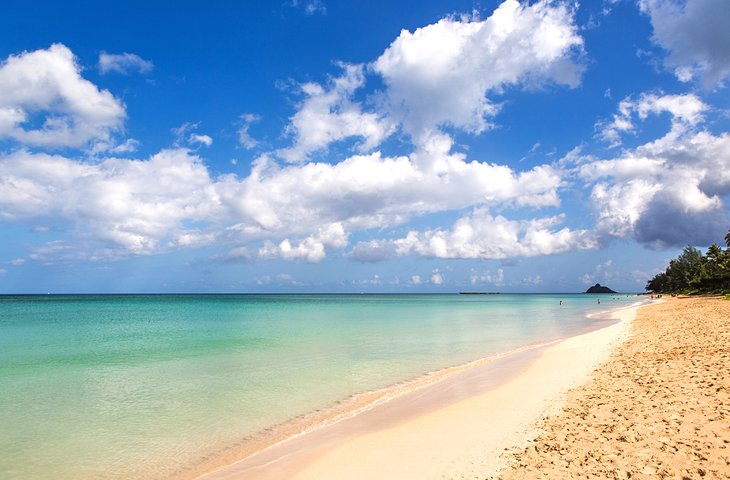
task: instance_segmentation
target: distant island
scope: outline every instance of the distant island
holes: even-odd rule
[[[602,286],[598,283],[587,289],[588,290],[584,293],[618,293],[605,286]]]

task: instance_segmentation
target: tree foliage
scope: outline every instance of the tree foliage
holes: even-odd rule
[[[730,230],[725,238],[728,248],[724,249],[716,244],[711,245],[705,254],[691,246],[687,246],[676,259],[671,260],[665,272],[659,273],[647,282],[645,290],[657,293],[672,293],[687,292],[704,293],[725,292],[730,291]]]

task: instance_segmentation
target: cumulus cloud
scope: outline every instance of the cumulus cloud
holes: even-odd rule
[[[407,157],[384,157],[378,153],[353,156],[337,164],[315,163],[282,166],[265,156],[258,159],[247,177],[228,174],[213,179],[200,158],[187,148],[164,150],[146,160],[102,158],[94,164],[80,162],[58,155],[32,154],[23,150],[0,158],[0,218],[13,221],[50,217],[62,219],[75,225],[75,231],[91,240],[114,246],[124,254],[149,254],[169,248],[190,248],[208,245],[229,245],[231,260],[240,253],[244,259],[277,257],[290,260],[321,261],[329,249],[342,249],[347,245],[349,233],[402,224],[415,217],[474,206],[531,207],[554,206],[559,204],[558,190],[562,184],[560,172],[553,167],[539,166],[519,173],[507,167],[473,161],[467,163],[461,155],[449,155],[439,161],[441,168],[436,171],[422,171]],[[366,260],[357,247],[351,255],[359,260]],[[264,242],[263,246],[251,248],[257,242]]]
[[[717,197],[713,198],[708,197],[696,188],[690,187],[689,196],[701,196],[710,206],[704,210],[694,211],[686,202],[685,191],[672,189],[671,186],[656,194],[648,204],[635,226],[635,238],[639,241],[654,249],[662,249],[672,247],[680,247],[690,243],[697,245],[709,245],[722,239],[730,223],[722,203]]]
[[[375,259],[380,252],[380,259],[387,259],[381,252],[386,252],[394,256],[415,254],[427,257],[449,259],[502,259],[522,256],[527,257],[556,254],[579,249],[590,249],[598,246],[591,233],[585,230],[572,230],[566,227],[556,230],[563,218],[552,217],[521,221],[510,220],[502,216],[492,217],[487,210],[480,208],[456,221],[450,230],[438,229],[422,231],[411,231],[404,237],[394,240],[377,241],[357,245],[353,252],[367,255],[367,259]]]
[[[295,138],[292,147],[277,151],[278,155],[290,162],[299,162],[305,160],[311,153],[327,148],[331,143],[353,137],[357,137],[363,139],[357,148],[363,152],[371,150],[378,145],[393,132],[394,125],[381,114],[373,112],[364,112],[359,104],[352,100],[353,93],[365,84],[363,65],[353,65],[341,64],[344,74],[330,80],[329,84],[325,86],[312,82],[301,85],[301,92],[305,97],[295,115],[291,117],[287,131]]]
[[[551,167],[539,166],[524,172],[516,172],[507,167],[475,162],[467,163],[459,156],[451,156],[443,160],[443,169],[437,172],[423,172],[407,157],[383,157],[378,153],[367,155],[356,155],[337,164],[311,163],[283,167],[263,156],[254,165],[250,176],[243,179],[230,175],[219,178],[216,188],[222,203],[238,218],[249,219],[248,232],[260,231],[273,232],[287,231],[300,233],[310,231],[311,226],[339,222],[349,231],[389,226],[401,223],[415,216],[436,212],[464,208],[477,204],[489,205],[552,206],[559,204],[557,190],[561,184],[560,173]]]
[[[72,52],[65,45],[55,44],[48,48],[9,57],[0,65],[0,138],[8,138],[29,146],[54,147],[81,147],[95,141],[108,143],[113,132],[120,131],[126,116],[124,105],[107,90],[101,90],[89,81],[81,77],[80,69]]]
[[[575,87],[579,82],[583,68],[576,60],[582,51],[582,40],[575,25],[573,8],[566,3],[545,0],[529,5],[507,0],[489,18],[482,20],[476,16],[450,17],[412,32],[403,30],[381,56],[369,65],[367,72],[381,76],[386,88],[369,97],[369,109],[356,96],[366,83],[366,71],[363,65],[340,64],[343,73],[323,84],[311,82],[299,86],[304,98],[291,118],[287,131],[293,139],[291,147],[277,150],[277,155],[289,162],[303,162],[313,153],[325,150],[333,143],[350,139],[357,141],[355,149],[361,153],[371,152],[398,129],[405,132],[415,146],[414,158],[421,168],[433,168],[432,156],[447,154],[454,141],[440,127],[453,127],[475,133],[482,132],[490,126],[490,119],[500,107],[486,96],[499,94],[504,88],[516,85],[534,89],[551,82]],[[246,123],[244,123],[244,140],[248,141]]]
[[[542,1],[529,6],[508,0],[490,18],[448,18],[412,33],[403,32],[367,72],[382,75],[386,87],[377,101],[371,101],[369,110],[356,96],[366,83],[366,71],[362,65],[341,64],[342,73],[323,84],[311,82],[300,85],[304,96],[287,129],[293,145],[277,151],[276,156],[296,165],[281,166],[269,155],[263,155],[254,163],[250,177],[222,176],[215,186],[222,204],[239,223],[230,229],[242,239],[270,239],[259,251],[259,256],[319,261],[330,246],[317,240],[315,229],[322,225],[341,224],[346,233],[401,224],[417,216],[478,206],[529,207],[559,206],[558,190],[563,184],[560,171],[546,164],[521,172],[502,166],[467,159],[465,154],[452,152],[453,138],[438,128],[448,125],[476,132],[486,129],[487,115],[497,112],[485,95],[511,85],[536,86],[551,82],[577,86],[582,68],[575,60],[583,45],[575,30],[572,8],[563,3]],[[410,133],[416,150],[408,155],[387,158],[377,151],[368,155],[399,127]],[[304,163],[313,153],[327,150],[333,143],[354,139],[360,153],[335,163]],[[363,261],[378,261],[392,243],[377,241],[377,250],[358,243],[348,256]],[[247,128],[256,118],[243,118],[241,145],[255,146]],[[410,116],[425,119],[419,131]]]
[[[347,244],[347,235],[341,224],[335,223],[320,228],[316,234],[307,237],[297,244],[293,246],[289,239],[284,239],[277,245],[267,240],[264,245],[259,251],[259,258],[281,258],[287,260],[305,260],[311,263],[318,263],[326,257],[325,247],[342,248]]]
[[[632,234],[636,223],[644,212],[647,204],[652,197],[662,188],[661,184],[643,180],[639,177],[625,182],[618,183],[599,182],[592,188],[591,199],[597,214],[597,226],[599,230],[614,237],[622,237]]]
[[[730,193],[730,134],[714,135],[699,128],[707,107],[694,95],[656,97],[651,95],[641,97],[648,100],[645,111],[638,106],[639,118],[645,118],[648,113],[669,112],[672,117],[672,126],[667,134],[653,141],[623,152],[617,157],[604,160],[592,159],[576,167],[580,177],[592,186],[591,196],[596,214],[598,234],[609,238],[631,236],[652,248],[678,247],[688,243],[706,245],[721,238],[729,223],[722,198]]]
[[[510,85],[538,86],[547,81],[572,86],[579,84],[582,67],[573,59],[582,48],[582,40],[574,23],[573,10],[564,3],[539,1],[530,5],[513,0],[506,0],[485,21],[474,17],[448,18],[411,32],[403,30],[398,37],[373,64],[372,69],[383,77],[387,87],[387,102],[393,116],[403,121],[405,130],[418,141],[418,137],[440,126],[451,126],[478,133],[489,127],[488,117],[496,113],[499,107],[486,96],[488,92],[497,92]]]
[[[145,74],[151,72],[154,67],[153,63],[140,57],[140,56],[131,53],[111,54],[102,51],[99,56],[98,65],[99,70],[102,74],[106,74],[110,72],[114,72],[126,75],[133,73],[140,73]]]
[[[665,64],[680,81],[700,80],[705,87],[721,86],[730,74],[730,12],[726,0],[639,0],[640,9],[650,17],[653,29],[653,41],[668,52]]]
[[[444,258],[501,258],[547,254],[592,246],[588,233],[558,227],[560,217],[515,221],[489,215],[488,208],[559,207],[559,190],[563,185],[562,172],[554,166],[540,165],[524,171],[470,159],[465,154],[452,152],[453,138],[436,128],[422,133],[412,154],[391,157],[371,151],[398,127],[388,111],[369,111],[353,97],[366,82],[363,65],[342,65],[343,73],[325,84],[308,83],[301,86],[305,97],[291,120],[292,147],[258,157],[247,177],[229,173],[214,178],[191,147],[212,145],[213,138],[198,131],[198,123],[186,123],[173,130],[175,147],[142,160],[95,156],[92,163],[20,150],[0,158],[0,218],[11,222],[52,218],[73,232],[75,242],[55,242],[35,249],[31,258],[104,259],[213,245],[228,249],[221,259],[247,261],[270,258],[312,262],[322,261],[328,251],[347,248],[352,233],[388,228],[434,213],[474,209],[450,230],[437,228],[410,232],[407,237],[356,244],[348,256],[365,261],[410,254]],[[489,20],[444,20],[444,28],[477,32],[465,36],[467,45],[456,56],[459,62],[469,60],[485,42],[493,42],[499,56],[515,54],[506,45],[530,29],[526,46],[542,40],[548,55],[535,64],[516,66],[492,59],[488,66],[498,66],[505,71],[479,85],[483,93],[514,82],[526,83],[546,78],[569,84],[568,77],[560,75],[560,58],[569,60],[580,39],[575,36],[571,12],[565,5],[542,2],[525,7],[508,0]],[[25,62],[47,64],[49,56],[72,70],[62,84],[72,80],[83,87],[84,100],[103,104],[107,98],[124,112],[113,96],[81,78],[69,49],[55,45],[51,49],[11,57],[0,71],[8,78],[8,67]],[[355,138],[362,152],[337,162],[303,162],[311,154],[328,148],[333,142]],[[102,146],[94,154],[132,153],[138,144],[130,139],[117,145],[109,136],[115,129],[109,126],[86,136]],[[247,128],[259,118],[245,113],[238,140],[245,147],[256,145]],[[404,40],[395,42],[381,59],[393,60],[395,48],[416,48]],[[19,128],[14,119],[4,125],[0,107],[0,133]],[[482,63],[477,69],[457,72],[461,76],[484,74]],[[53,119],[58,119],[59,101],[54,99]],[[381,71],[386,77],[394,73],[395,64]],[[294,163],[282,164],[273,157],[278,155]],[[458,90],[463,86],[457,81],[448,87]],[[0,89],[0,99],[13,97]],[[467,129],[467,123],[447,121]]]
[[[190,154],[187,150],[165,150],[146,160],[106,159],[97,164],[84,164],[56,155],[36,154],[20,151],[0,159],[0,218],[4,220],[21,220],[26,218],[51,217],[74,224],[77,234],[89,241],[100,242],[115,249],[115,255],[154,253],[159,250],[162,240],[175,238],[189,233],[185,226],[186,222],[205,221],[216,217],[216,197],[207,170],[198,157]],[[47,251],[45,255],[68,250],[66,245],[57,246]]]

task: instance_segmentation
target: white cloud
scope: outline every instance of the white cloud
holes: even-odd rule
[[[318,263],[326,257],[325,247],[341,248],[347,245],[347,235],[340,223],[334,223],[321,228],[316,234],[308,236],[296,245],[292,245],[289,239],[284,239],[277,245],[270,241],[266,241],[264,245],[259,251],[259,258],[274,258],[279,257],[286,260],[305,260],[311,263]]]
[[[475,271],[477,270],[472,269],[470,273],[470,281],[471,285],[486,284],[492,284],[496,286],[504,286],[504,270],[500,268],[494,274],[490,271],[480,272]]]
[[[688,81],[698,78],[705,87],[710,88],[722,84],[730,75],[730,10],[726,0],[639,0],[639,5],[642,11],[650,16],[653,29],[653,41],[669,52],[664,64],[674,71],[676,77],[681,81]]]
[[[118,255],[147,254],[174,248],[191,248],[209,245],[226,245],[233,259],[245,249],[242,259],[274,256],[291,260],[320,261],[328,250],[345,248],[349,233],[401,224],[415,217],[475,206],[554,206],[560,204],[557,192],[562,183],[560,172],[552,167],[540,166],[524,172],[515,172],[507,167],[476,162],[467,163],[461,155],[449,155],[436,161],[441,167],[436,171],[421,172],[408,157],[384,158],[379,154],[353,156],[337,164],[314,163],[282,166],[265,157],[258,158],[247,178],[229,174],[213,179],[200,158],[187,149],[164,150],[147,160],[101,158],[94,164],[78,162],[59,155],[32,154],[23,150],[0,158],[0,218],[9,221],[24,221],[35,218],[50,217],[68,222],[83,242],[100,242],[118,251]],[[350,256],[359,260],[368,260],[356,248]],[[190,134],[187,126],[182,132],[186,139]],[[264,241],[263,247],[253,246]]]
[[[305,234],[317,226],[337,222],[342,224],[347,232],[400,224],[415,216],[436,212],[460,209],[476,205],[552,206],[559,204],[557,190],[561,184],[560,172],[548,166],[539,166],[529,171],[517,173],[506,167],[475,162],[467,163],[459,156],[450,156],[442,161],[442,169],[436,172],[422,172],[406,157],[385,158],[376,153],[351,157],[337,164],[315,163],[282,167],[264,156],[255,162],[250,176],[240,180],[232,175],[221,177],[216,185],[216,190],[224,206],[230,210],[233,217],[248,223],[244,228],[249,235],[263,234],[276,235]]]
[[[188,138],[188,142],[191,144],[201,144],[209,147],[212,145],[213,141],[212,137],[202,134],[191,134]]]
[[[187,136],[192,132],[198,129],[200,124],[199,122],[186,122],[178,127],[170,129],[175,137],[175,142],[180,142],[184,141]]]
[[[327,87],[312,82],[301,85],[301,92],[306,96],[295,115],[291,117],[288,131],[295,139],[292,147],[279,150],[277,154],[289,162],[299,162],[305,160],[311,153],[325,149],[332,143],[352,137],[362,138],[362,142],[358,145],[358,150],[365,152],[373,149],[393,132],[394,125],[382,115],[374,112],[364,112],[357,102],[351,101],[355,91],[365,84],[363,65],[353,65],[341,64],[343,71],[342,76],[331,79]]]
[[[574,23],[574,10],[567,3],[543,0],[531,5],[521,4],[515,0],[506,0],[488,19],[482,20],[475,17],[447,18],[412,32],[404,31],[367,70],[383,77],[386,89],[371,96],[369,110],[355,97],[365,84],[364,65],[339,64],[344,72],[323,85],[312,82],[300,85],[304,97],[286,130],[293,138],[292,146],[276,151],[277,155],[289,162],[303,162],[313,153],[327,149],[332,143],[350,139],[360,140],[354,147],[362,154],[377,147],[399,128],[409,135],[416,149],[411,159],[422,169],[437,167],[433,157],[444,157],[450,152],[453,142],[450,136],[439,130],[444,125],[478,133],[489,127],[489,117],[497,113],[500,107],[487,97],[513,85],[534,88],[550,82],[575,86],[579,83],[583,67],[573,60],[582,52],[582,40]],[[247,128],[244,122],[244,140],[248,143]]]
[[[153,63],[140,57],[140,56],[131,53],[111,54],[102,51],[99,56],[98,65],[99,71],[103,74],[114,72],[125,75],[136,72],[144,74],[151,72],[154,67]]]
[[[619,103],[618,112],[614,114],[611,122],[599,122],[596,126],[599,130],[599,136],[613,146],[617,146],[621,144],[620,134],[636,131],[633,119],[635,114],[640,120],[644,120],[651,114],[670,113],[672,121],[671,135],[676,137],[700,123],[704,120],[704,113],[710,108],[700,98],[693,94],[667,95],[643,93],[637,99],[627,98]]]
[[[16,258],[18,259],[14,259],[9,262],[11,266],[19,266],[24,264],[25,263],[25,259],[21,258]]]
[[[177,237],[194,233],[185,227],[186,222],[209,221],[218,215],[216,195],[206,168],[198,158],[185,150],[165,150],[144,161],[109,158],[97,164],[83,164],[61,157],[20,151],[0,159],[0,218],[6,220],[19,220],[36,217],[51,217],[71,222],[79,238],[79,248],[84,249],[83,243],[100,242],[114,250],[109,256],[155,253],[161,248],[161,240],[167,238],[174,242]],[[48,253],[69,250],[57,246]],[[97,255],[90,251],[88,256]]]
[[[126,154],[135,152],[140,144],[140,142],[135,139],[130,138],[118,144],[112,141],[96,141],[88,148],[84,151],[89,155],[90,159],[105,155],[118,154]]]
[[[132,153],[136,151],[139,146],[140,142],[134,139],[127,139],[126,141],[114,147],[110,148],[109,152],[113,154],[126,153]]]
[[[660,184],[648,182],[639,178],[623,182],[619,182],[612,184],[602,182],[595,185],[592,190],[591,197],[594,207],[597,212],[597,218],[596,225],[599,231],[614,237],[623,237],[631,234],[636,223],[644,212],[648,203],[661,188]]]
[[[430,279],[430,283],[434,285],[439,285],[443,284],[444,280],[442,273],[438,269],[434,269],[432,272]]]
[[[394,226],[429,214],[475,208],[475,213],[460,220],[451,231],[438,228],[413,233],[415,244],[409,245],[410,239],[375,240],[372,245],[357,244],[349,256],[370,261],[386,256],[413,254],[447,258],[500,258],[537,255],[590,247],[590,240],[585,232],[554,228],[560,218],[514,221],[488,215],[486,208],[541,207],[560,205],[558,190],[563,186],[562,171],[544,164],[525,171],[468,159],[464,153],[452,153],[453,139],[437,129],[424,133],[412,154],[389,158],[378,152],[351,156],[337,163],[306,163],[283,166],[265,154],[255,161],[248,177],[227,174],[213,179],[201,159],[184,146],[212,145],[213,138],[198,132],[199,123],[186,123],[174,129],[176,150],[165,150],[145,160],[94,157],[95,163],[81,162],[57,155],[34,154],[21,150],[0,159],[0,219],[17,221],[47,216],[72,226],[75,242],[58,242],[35,250],[36,260],[58,255],[65,258],[112,258],[132,254],[149,254],[170,249],[216,245],[228,248],[222,259],[276,258],[320,262],[330,250],[346,248],[351,233]],[[392,132],[396,125],[382,113],[367,112],[351,97],[365,83],[363,66],[343,65],[344,73],[324,86],[313,83],[302,85],[305,97],[289,128],[295,139],[291,148],[277,153],[291,160],[301,160],[335,142],[353,137],[362,139],[360,150],[371,150]],[[527,7],[507,2],[500,8],[509,10],[482,22],[447,20],[496,35],[503,29],[505,38],[515,40],[515,27],[502,17],[507,14],[524,31],[524,21],[540,31],[549,47],[554,35],[572,35],[572,14],[564,5],[552,6],[543,2]],[[94,154],[131,153],[138,144],[133,138],[117,145],[109,138],[96,138]],[[547,76],[558,80],[553,55],[540,66],[522,69],[518,81]],[[48,51],[35,52],[8,60],[26,59],[34,55],[66,54],[79,80],[98,92],[94,86],[79,77],[70,50],[56,45]],[[557,42],[569,50],[580,42],[573,37]],[[245,146],[254,141],[245,130],[238,140]],[[247,125],[259,118],[247,113],[240,118]],[[518,240],[512,253],[501,240]],[[501,80],[488,86],[493,89],[512,80]],[[441,251],[438,242],[454,242]],[[476,234],[466,236],[468,224]]]
[[[388,105],[394,117],[402,119],[406,132],[410,133],[418,144],[421,136],[440,126],[447,125],[478,133],[489,127],[488,117],[495,114],[499,108],[486,95],[490,92],[496,93],[510,85],[538,86],[547,81],[574,86],[579,83],[582,67],[573,61],[574,55],[582,49],[582,39],[577,33],[572,9],[562,2],[539,1],[531,5],[521,4],[515,0],[507,0],[499,6],[489,18],[482,20],[475,18],[445,18],[436,23],[411,32],[403,30],[399,36],[373,64],[373,69],[383,77],[387,86]]]
[[[412,275],[410,279],[410,283],[413,285],[420,285],[422,282],[420,275]]]
[[[428,257],[450,259],[502,259],[522,256],[527,257],[556,254],[581,249],[590,249],[598,246],[590,231],[582,230],[572,230],[566,227],[559,230],[555,230],[561,221],[562,217],[554,217],[520,221],[509,220],[501,216],[492,217],[486,209],[476,209],[473,213],[457,220],[450,230],[437,229],[420,232],[411,230],[407,236],[400,239],[370,242],[366,244],[358,244],[353,251],[372,259],[385,259],[389,256],[399,256],[413,254]]]
[[[281,273],[274,276],[268,275],[262,277],[256,280],[256,285],[267,285],[276,282],[282,284],[297,286],[302,285],[302,283],[296,280],[292,275],[285,273]]]
[[[211,146],[214,140],[208,135],[197,133],[200,123],[198,122],[185,122],[179,127],[171,129],[175,136],[175,140],[174,144],[177,148],[185,145],[193,147],[197,145],[203,145],[207,147]]]
[[[401,224],[417,216],[478,206],[533,207],[558,206],[561,172],[547,164],[519,173],[508,167],[467,160],[464,154],[452,153],[453,138],[437,129],[444,124],[478,132],[486,128],[486,114],[497,112],[485,95],[511,85],[534,87],[549,81],[576,86],[583,68],[573,61],[583,46],[573,21],[573,10],[564,3],[542,1],[529,6],[508,0],[488,20],[448,18],[412,33],[404,32],[370,68],[385,79],[386,89],[369,111],[354,97],[365,84],[364,66],[341,64],[343,73],[324,84],[307,83],[300,86],[304,97],[286,130],[294,138],[291,146],[275,153],[288,162],[299,162],[341,140],[362,139],[357,147],[362,153],[374,149],[399,126],[412,135],[416,150],[408,156],[384,157],[379,152],[352,156],[337,163],[311,163],[282,167],[265,154],[256,161],[248,178],[240,179],[231,175],[221,178],[216,189],[224,206],[242,221],[233,229],[242,238],[273,238],[260,249],[260,256],[318,261],[325,256],[326,246],[316,240],[315,227],[337,222],[348,232]],[[376,261],[396,243],[373,240],[378,248],[359,243],[348,256],[363,261]],[[248,136],[248,121],[244,121],[242,144],[253,145]],[[415,128],[415,116],[426,122]]]
[[[687,244],[706,245],[721,238],[729,223],[722,198],[730,193],[730,133],[716,135],[699,130],[707,107],[694,95],[669,96],[659,97],[651,95],[640,97],[649,101],[632,103],[626,112],[637,112],[640,119],[646,118],[648,113],[669,112],[672,116],[672,126],[666,135],[608,160],[591,159],[576,166],[579,176],[593,187],[591,196],[598,219],[596,227],[599,235],[610,237],[632,236],[652,248],[678,247]]]
[[[99,90],[95,85],[81,77],[80,69],[72,52],[64,45],[54,44],[50,48],[8,57],[0,66],[0,138],[9,138],[27,145],[47,147],[81,147],[93,141],[109,143],[111,133],[121,130],[126,114],[123,104],[107,90]],[[40,125],[37,129],[31,125]]]
[[[250,113],[240,115],[240,126],[237,131],[239,144],[247,149],[253,149],[260,143],[250,135],[249,130],[251,124],[258,122],[263,118],[259,115]]]

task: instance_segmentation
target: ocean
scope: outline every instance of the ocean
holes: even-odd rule
[[[451,295],[52,295],[0,296],[0,479],[145,479],[183,477],[256,439],[312,412],[337,411],[338,405],[357,394],[375,391],[448,367],[571,335],[600,324],[607,311],[638,302],[636,295],[545,295],[527,294]]]

